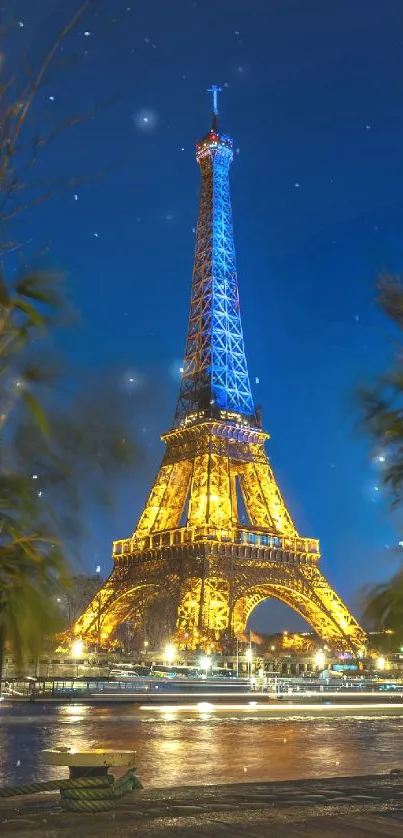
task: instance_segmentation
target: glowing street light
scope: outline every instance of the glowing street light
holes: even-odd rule
[[[325,656],[324,651],[320,650],[315,654],[315,664],[316,664],[318,668],[322,668],[324,666],[325,660]]]
[[[84,649],[84,645],[82,640],[77,640],[72,643],[71,652],[72,656],[77,658],[82,656]]]
[[[211,666],[211,658],[207,656],[203,656],[200,660],[200,669],[205,670],[206,676]]]
[[[168,644],[165,649],[165,658],[167,662],[168,663],[172,663],[174,660],[176,656],[176,649],[174,645],[172,644]]]
[[[253,651],[251,646],[245,651],[245,656],[248,663],[248,677],[250,678],[252,674]]]
[[[383,671],[385,668],[386,662],[385,658],[381,656],[377,659],[376,664],[377,668],[379,671]]]

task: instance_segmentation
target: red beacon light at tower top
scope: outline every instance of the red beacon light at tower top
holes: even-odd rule
[[[210,147],[214,147],[219,145],[224,146],[231,150],[233,147],[233,143],[230,137],[222,135],[211,129],[208,135],[196,144],[196,148],[197,152],[199,152]]]

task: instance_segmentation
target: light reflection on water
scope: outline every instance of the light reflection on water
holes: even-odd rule
[[[218,717],[211,713],[158,713],[153,709],[143,712],[132,706],[91,707],[76,705],[57,706],[24,705],[0,708],[0,783],[18,783],[67,775],[67,770],[41,765],[41,749],[66,746],[82,749],[97,747],[133,749],[137,752],[137,769],[146,787],[280,780],[375,773],[402,766],[403,721],[401,717],[309,719],[287,719],[275,720],[252,714],[221,713]]]

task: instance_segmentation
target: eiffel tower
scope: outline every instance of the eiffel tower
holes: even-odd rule
[[[179,647],[225,649],[234,637],[243,637],[251,611],[262,601],[273,596],[297,611],[322,639],[341,649],[355,650],[365,642],[364,632],[319,569],[319,540],[300,536],[280,491],[264,447],[269,435],[262,430],[259,412],[255,407],[250,385],[241,324],[228,171],[233,158],[233,140],[218,128],[218,86],[211,88],[213,100],[212,129],[197,143],[196,158],[202,172],[188,331],[178,402],[172,428],[161,437],[167,447],[155,482],[132,537],[113,542],[114,567],[106,582],[72,629],[75,636],[105,646],[121,624],[129,620],[141,627],[147,607],[160,597],[171,596],[176,608],[176,642]]]

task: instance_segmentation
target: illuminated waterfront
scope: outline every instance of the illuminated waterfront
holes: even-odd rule
[[[288,719],[274,720],[259,714],[230,711],[216,715],[208,708],[178,713],[173,708],[162,713],[151,707],[143,711],[131,706],[92,707],[76,705],[52,706],[23,704],[0,708],[0,782],[16,783],[62,775],[63,771],[42,766],[40,760],[41,749],[66,745],[78,748],[104,747],[109,748],[131,748],[137,750],[139,773],[146,787],[153,787],[263,781],[355,775],[387,772],[396,767],[401,767],[403,738],[403,717],[367,717],[364,708],[358,710],[355,718],[298,719],[297,715]]]

